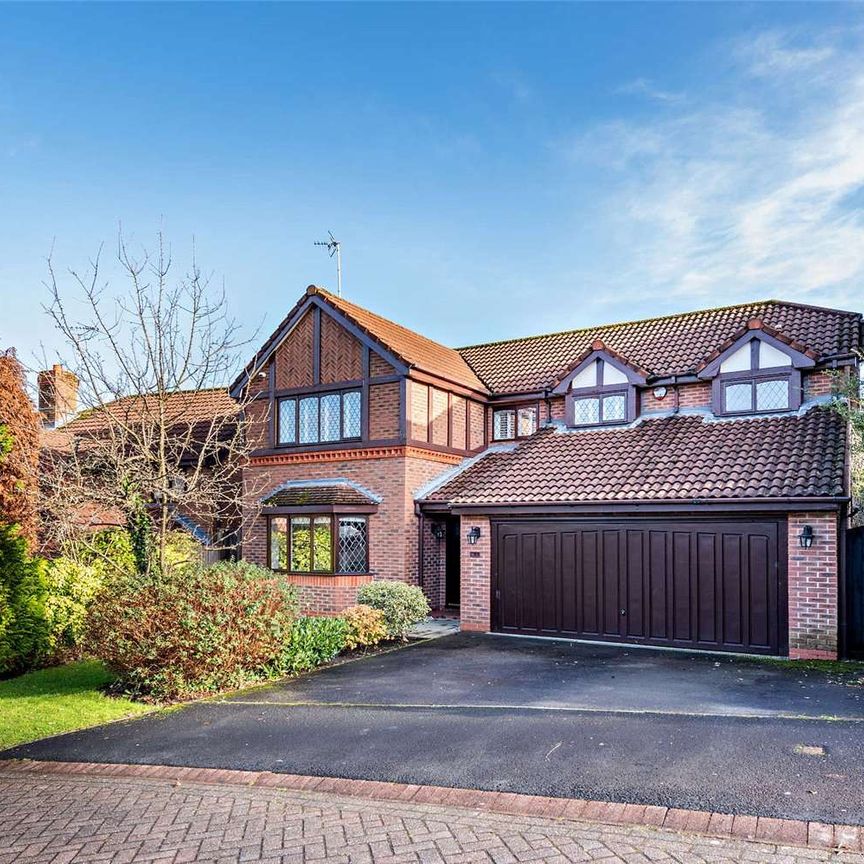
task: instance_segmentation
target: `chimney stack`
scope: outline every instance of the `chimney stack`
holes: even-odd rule
[[[39,410],[43,417],[43,424],[47,427],[52,428],[63,423],[75,415],[77,411],[78,391],[79,380],[76,375],[59,364],[54,364],[50,370],[38,372],[38,386]]]

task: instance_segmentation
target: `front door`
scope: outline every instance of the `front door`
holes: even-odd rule
[[[460,603],[460,569],[461,565],[460,534],[460,517],[449,516],[446,521],[445,582],[445,607],[458,607]]]

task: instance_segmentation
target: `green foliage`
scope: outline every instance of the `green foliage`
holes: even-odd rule
[[[132,557],[138,574],[143,576],[149,573],[152,548],[152,523],[148,514],[142,505],[133,510],[127,515],[126,530],[129,538]]]
[[[173,700],[235,688],[278,672],[297,609],[296,590],[269,571],[244,562],[222,562],[209,566],[198,565],[167,570],[156,579],[122,579],[100,591],[90,608],[85,642],[92,654],[105,662],[128,692],[156,700]]]
[[[49,614],[46,606],[47,590],[43,560],[29,556],[26,542],[16,526],[0,524],[0,674],[24,670],[38,663],[47,656],[51,647],[51,630]]]
[[[864,385],[860,379],[844,370],[833,373],[833,385],[834,394],[831,405],[832,409],[848,420],[851,434],[850,439],[852,486],[852,493],[859,506],[864,498]],[[864,362],[864,355],[860,359]]]
[[[345,647],[350,650],[360,647],[374,646],[388,637],[383,611],[367,605],[356,605],[342,611],[341,616],[346,622],[346,634]]]
[[[14,440],[9,428],[4,424],[0,424],[0,463],[2,463],[11,451],[13,446]]]
[[[106,565],[102,562],[85,564],[70,558],[60,557],[46,562],[45,577],[47,591],[46,604],[51,630],[50,648],[53,654],[65,655],[76,652],[83,640],[87,611],[94,598],[106,581]]]
[[[282,670],[294,673],[306,671],[331,660],[345,647],[347,628],[346,622],[341,617],[299,617],[294,623],[282,660]]]
[[[404,638],[407,631],[412,625],[424,619],[429,613],[430,607],[421,589],[399,581],[375,581],[363,585],[358,592],[358,602],[379,610],[383,613],[388,635],[392,638]]]
[[[126,699],[108,697],[104,691],[114,678],[102,664],[94,660],[34,671],[5,681],[0,681],[0,749],[40,738],[107,722],[149,710],[146,706]]]

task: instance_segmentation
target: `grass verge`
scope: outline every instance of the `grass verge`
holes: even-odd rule
[[[127,699],[107,696],[102,690],[112,679],[104,665],[96,661],[83,661],[28,673],[0,682],[0,750],[25,742],[151,711],[152,707]]]

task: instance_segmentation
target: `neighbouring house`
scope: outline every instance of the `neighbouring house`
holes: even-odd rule
[[[174,482],[184,484],[183,471],[208,472],[207,455],[200,447],[209,447],[215,455],[216,449],[208,440],[215,432],[229,439],[236,428],[237,406],[224,387],[172,392],[161,404],[146,395],[126,396],[88,410],[78,411],[78,377],[58,364],[38,374],[38,408],[43,420],[41,439],[43,484],[56,486],[47,496],[54,499],[54,507],[68,502],[69,525],[59,525],[54,513],[44,514],[43,523],[50,520],[53,525],[43,526],[43,545],[52,548],[66,529],[94,531],[126,526],[126,519],[116,476],[107,476],[91,488],[73,482],[64,497],[62,463],[84,465],[81,454],[89,448],[102,460],[115,465],[110,452],[130,446],[144,453],[149,447],[156,448],[158,423],[163,422],[171,437],[172,462],[181,472]],[[219,473],[220,490],[217,495],[201,494],[191,502],[178,493],[179,505],[171,507],[170,520],[172,528],[186,532],[199,544],[202,560],[211,562],[234,554],[241,517],[236,504],[240,497],[240,469],[233,473],[234,490],[225,487],[232,479],[226,472]],[[154,418],[160,411],[165,413],[161,421]]]
[[[257,446],[243,472],[247,514],[242,541],[243,557],[282,572],[298,586],[306,609],[329,614],[355,602],[358,587],[373,579],[400,579],[422,586],[434,608],[458,608],[462,629],[812,658],[834,658],[842,647],[843,537],[850,513],[848,436],[845,421],[826,407],[836,369],[857,376],[862,336],[861,314],[773,300],[454,349],[446,347],[312,285],[232,385],[231,394],[252,393],[247,413]]]

